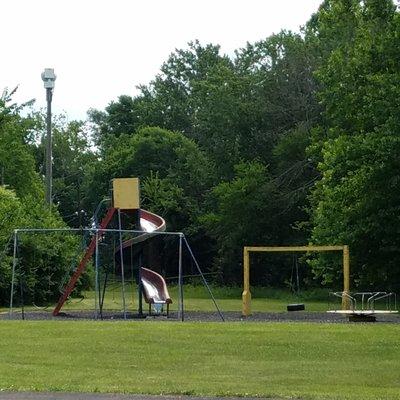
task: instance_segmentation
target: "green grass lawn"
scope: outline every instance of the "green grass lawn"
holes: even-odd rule
[[[229,395],[316,399],[398,399],[400,391],[400,325],[370,324],[245,323],[188,323],[143,321],[117,322],[0,321],[0,390],[72,391],[85,392],[117,392],[159,394]]]
[[[317,298],[312,298],[312,294],[306,292],[300,298],[287,291],[264,288],[258,288],[254,290],[251,307],[253,312],[281,312],[286,311],[287,304],[300,301],[305,302],[308,311],[324,311],[328,310],[328,292],[325,293],[325,299],[319,292]],[[215,310],[213,302],[204,287],[187,285],[184,289],[184,303],[186,311],[211,311]],[[235,311],[240,312],[242,309],[242,289],[237,287],[215,287],[212,291],[217,301],[219,307],[224,311]],[[121,286],[117,287],[111,287],[106,294],[104,305],[104,309],[119,310],[122,308]],[[90,309],[94,309],[94,291],[84,293],[84,300],[73,299],[66,304],[64,310]],[[126,291],[126,299],[127,307],[131,309],[137,309],[138,297],[135,286],[133,291],[131,290],[132,286],[127,286]],[[178,288],[172,285],[169,290],[173,303],[170,310],[177,310],[178,304]]]
[[[287,290],[283,290],[267,288],[253,288],[252,293],[253,297],[251,307],[253,312],[285,312],[287,304],[298,302],[304,302],[306,306],[306,311],[325,311],[329,309],[329,290],[308,291],[302,292],[299,297],[291,293]],[[206,289],[202,286],[184,285],[184,303],[186,311],[214,311],[215,307]],[[241,312],[242,308],[242,288],[238,287],[213,287],[212,291],[222,311],[234,311]],[[111,285],[106,292],[104,304],[104,310],[122,310],[122,304],[121,285]],[[94,291],[88,291],[84,293],[83,299],[71,299],[64,305],[63,310],[94,310]],[[126,305],[128,309],[133,310],[137,309],[138,298],[136,285],[127,285],[125,290],[126,294]],[[169,291],[174,303],[170,306],[172,311],[177,310],[178,304],[178,290],[177,286],[170,286]],[[0,308],[0,312],[6,312],[8,308]],[[32,305],[27,304],[26,309],[33,309]],[[48,306],[49,311],[54,308],[54,304]],[[17,301],[16,306],[16,310],[19,309]]]

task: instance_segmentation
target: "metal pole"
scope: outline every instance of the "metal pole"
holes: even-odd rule
[[[98,317],[98,298],[97,298],[99,287],[99,282],[98,265],[99,251],[98,242],[99,240],[98,231],[96,231],[96,237],[95,256],[95,318],[97,321]]]
[[[20,292],[20,304],[21,310],[22,320],[25,320],[25,314],[24,303],[24,299],[23,280],[23,273],[21,270],[21,265],[19,268],[19,274]]]
[[[179,299],[178,314],[178,318],[182,321],[184,321],[184,316],[183,295],[183,285],[182,264],[182,234],[180,234],[179,237],[179,250],[178,271],[178,281]]]
[[[51,110],[52,94],[52,88],[46,88],[47,111],[46,124],[47,129],[46,148],[46,202],[50,208],[52,204],[52,143],[51,120],[52,114]]]
[[[187,248],[196,266],[198,271],[202,278],[204,284],[207,289],[217,311],[222,321],[225,321],[224,317],[219,308],[214,297],[210,288],[204,276],[196,259],[191,249],[185,236],[183,234],[183,238],[185,242]]]
[[[103,287],[100,304],[100,314],[102,320],[103,318],[103,308],[105,296],[105,293],[108,280],[108,271],[106,271],[105,276]]]
[[[118,210],[118,220],[119,232],[120,252],[120,260],[122,279],[122,292],[123,310],[123,314],[125,320],[126,318],[126,312],[125,291],[125,282],[124,271],[123,250],[122,231],[121,216],[121,212],[119,208]]]
[[[34,232],[38,233],[57,232],[84,232],[95,233],[97,228],[22,228],[17,230],[20,232]],[[100,231],[104,233],[110,232],[133,233],[146,234],[146,237],[152,237],[160,235],[165,236],[175,236],[180,234],[180,232],[169,232],[171,231],[166,232],[158,231],[151,233],[147,233],[142,230],[132,230],[124,229],[118,230],[120,229],[107,229],[105,228]]]
[[[141,271],[142,265],[142,254],[140,251],[138,258],[138,313],[139,317],[143,317],[143,294],[142,275],[142,269]],[[132,267],[133,269],[133,265],[132,263]]]
[[[343,294],[345,294],[346,295],[342,297],[342,309],[345,310],[349,309],[350,307],[348,296],[346,296],[350,294],[350,265],[349,246],[344,244],[343,249],[343,280],[344,278],[343,287]]]
[[[17,256],[16,258],[17,252],[17,230],[14,230],[14,240],[13,257],[12,276],[11,286],[10,297],[10,302],[9,315],[10,319],[12,317],[13,309],[13,302],[14,288],[15,276],[15,272],[17,261]]]

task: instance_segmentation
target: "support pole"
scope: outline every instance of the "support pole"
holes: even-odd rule
[[[183,234],[179,234],[179,249],[178,270],[178,285],[179,295],[178,314],[178,318],[182,321],[184,321],[184,315],[183,294],[183,284],[182,263],[182,242]]]
[[[103,309],[105,296],[106,288],[108,281],[108,271],[106,271],[103,286],[101,297],[100,306],[100,314],[102,320],[103,318]]]
[[[142,265],[142,251],[140,251],[138,258],[138,313],[139,317],[143,317],[143,293],[142,274],[142,269],[141,271]]]
[[[98,317],[98,306],[99,302],[98,302],[99,284],[98,262],[99,255],[99,251],[98,240],[99,242],[98,230],[96,230],[96,234],[95,257],[95,318],[97,321]]]
[[[47,130],[46,151],[46,202],[51,208],[52,202],[52,128],[52,124],[51,120],[52,114],[51,108],[52,98],[52,88],[47,88],[46,91],[47,108],[46,125]]]
[[[342,310],[348,310],[350,307],[349,300],[348,296],[350,291],[350,262],[349,249],[348,245],[344,245],[343,248],[343,280],[344,278],[343,285],[343,294],[346,295],[342,297]]]
[[[101,274],[100,265],[101,267],[100,252],[99,250],[97,265],[96,267],[97,269],[97,278],[98,284],[97,282],[98,298],[98,309],[99,311],[100,319],[103,320],[103,311],[102,313],[103,307],[103,300],[104,298],[102,297]]]
[[[20,300],[21,314],[22,320],[25,320],[25,315],[24,300],[23,277],[23,273],[21,270],[21,264],[19,267],[19,275],[20,293]]]
[[[121,269],[122,281],[122,292],[123,310],[123,314],[125,320],[127,317],[126,312],[125,291],[125,276],[124,271],[123,250],[122,231],[121,216],[121,212],[119,208],[118,211],[118,222],[119,230],[120,260]]]
[[[242,315],[246,317],[250,315],[251,315],[251,294],[250,289],[249,266],[249,251],[247,247],[244,247],[243,258],[243,264],[244,282],[244,286],[242,296]]]
[[[13,312],[13,301],[14,293],[15,273],[17,261],[17,230],[14,230],[14,242],[13,255],[12,276],[11,286],[10,295],[9,317],[11,319]]]
[[[222,321],[225,321],[224,317],[219,308],[214,297],[210,288],[207,282],[195,257],[190,246],[189,245],[187,240],[185,236],[182,234],[184,240],[187,248],[194,262],[199,273],[200,274],[204,284],[208,291],[210,296],[211,297],[217,311]]]
[[[138,275],[137,273],[138,281],[138,317],[141,318],[145,318],[144,314],[143,313],[143,289],[142,276],[143,254],[143,248],[140,249],[138,256]],[[140,216],[140,209],[136,209],[134,213],[135,219],[134,229],[141,231]],[[131,247],[131,261],[132,259],[132,251],[133,247]],[[132,269],[133,271],[133,262],[131,262]],[[149,309],[149,315],[150,313],[150,307]]]

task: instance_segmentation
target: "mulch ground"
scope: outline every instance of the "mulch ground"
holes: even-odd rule
[[[248,317],[243,317],[240,312],[223,312],[224,321],[235,322],[302,322],[325,323],[349,323],[348,318],[344,315],[321,312],[292,311],[294,312],[271,312],[267,313],[261,312],[256,312]],[[14,312],[11,316],[7,313],[0,314],[0,320],[12,319],[15,320],[53,320],[57,321],[80,320],[91,320],[96,319],[96,315],[92,312],[85,311],[83,312],[78,311],[61,313],[56,317],[52,316],[51,311],[44,311]],[[193,321],[204,322],[223,322],[219,314],[215,312],[195,312],[192,311],[184,313],[183,317],[184,321],[193,322]],[[137,314],[128,312],[126,315],[126,320],[159,321],[181,321],[181,316],[177,313],[172,311],[168,317],[164,315],[152,316],[144,316],[144,318],[139,318]],[[102,316],[98,313],[97,320],[114,321],[119,321],[124,319],[123,313],[119,312],[104,312]],[[400,323],[399,315],[393,314],[391,315],[377,315],[377,323]]]

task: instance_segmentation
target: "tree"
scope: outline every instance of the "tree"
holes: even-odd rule
[[[5,300],[9,298],[11,277],[11,269],[10,267],[11,259],[8,253],[8,249],[11,248],[13,230],[20,224],[23,212],[22,206],[15,193],[0,186],[0,267],[0,303],[4,303]]]
[[[92,164],[96,165],[98,158],[93,149],[91,141],[85,123],[80,121],[65,122],[65,116],[60,116],[56,117],[52,132],[53,140],[53,201],[57,206],[58,211],[69,226],[74,227],[85,226],[88,222],[90,217],[84,209],[86,203],[84,186],[86,173]],[[45,167],[45,161],[44,157],[46,144],[44,133],[40,142],[35,148],[37,167],[40,171],[44,171]]]
[[[397,289],[400,276],[398,265],[400,253],[399,232],[399,201],[400,197],[398,172],[400,165],[400,136],[382,133],[372,133],[368,135],[342,136],[329,142],[324,145],[324,159],[320,166],[322,177],[313,195],[313,241],[322,244],[346,244],[350,246],[352,265],[352,276],[354,285],[366,289],[393,290]],[[313,270],[326,282],[336,284],[341,280],[341,263],[332,266],[326,258],[322,258],[313,263]]]
[[[59,295],[60,286],[66,274],[77,260],[79,240],[75,237],[64,233],[60,234],[27,233],[19,232],[18,237],[18,261],[16,279],[17,285],[22,285],[26,304],[31,302],[44,303],[55,300]],[[27,196],[20,200],[13,191],[0,187],[0,249],[1,253],[0,268],[0,303],[3,304],[9,301],[12,270],[13,230],[19,228],[59,228],[65,226],[55,212],[43,207],[42,203],[38,203],[36,198]],[[20,290],[14,292],[18,299]]]
[[[35,169],[35,159],[28,145],[29,140],[31,136],[31,132],[35,127],[35,119],[28,117],[24,118],[20,116],[20,112],[24,105],[19,106],[11,103],[11,99],[12,93],[4,92],[6,93],[0,101],[0,184],[5,185],[10,188],[15,190],[17,195],[23,197],[29,194],[33,195],[40,199],[44,196],[44,193],[41,180]]]
[[[324,65],[334,51],[340,48],[343,50],[353,43],[356,36],[356,32],[359,21],[357,16],[360,12],[360,0],[324,0],[319,8],[318,12],[312,15],[312,16],[305,26],[304,30],[306,43],[310,53],[315,57],[317,66]]]
[[[270,210],[279,209],[286,222],[285,226],[279,225],[279,236],[286,238],[285,243],[304,242],[304,234],[294,227],[297,221],[307,218],[304,210],[308,193],[316,175],[305,152],[311,128],[319,118],[319,107],[315,96],[317,87],[313,74],[314,56],[309,54],[306,42],[301,35],[283,31],[238,51],[233,59],[220,54],[219,46],[209,45],[203,46],[198,42],[189,44],[188,49],[176,50],[163,65],[160,74],[147,86],[142,86],[138,97],[121,96],[118,101],[109,105],[104,112],[92,112],[92,119],[95,123],[97,140],[101,148],[102,162],[94,167],[89,182],[96,182],[99,187],[96,197],[107,192],[108,181],[113,176],[146,176],[146,187],[153,198],[146,198],[154,209],[162,209],[171,220],[180,222],[176,225],[198,232],[203,230],[196,218],[204,213],[217,212],[204,202],[204,194],[215,184],[232,181],[236,175],[235,166],[258,160],[263,165],[268,165],[268,172],[277,192],[269,201]],[[192,140],[211,163],[206,161],[209,179],[205,185],[196,183],[196,174],[169,162],[176,157],[168,144],[166,151],[159,138],[154,135],[145,140],[142,134],[142,127],[149,124],[173,130]],[[166,200],[167,194],[177,196],[177,202]],[[174,212],[179,208],[185,209],[185,218]],[[202,162],[192,161],[191,165],[198,169]],[[184,152],[196,157],[197,151]],[[164,208],[166,204],[171,207],[169,214]],[[201,188],[199,193],[192,192],[195,187]],[[202,231],[201,237],[208,236]]]
[[[0,303],[8,301],[10,293],[12,251],[10,245],[9,239],[15,229],[22,228],[56,228],[65,227],[56,208],[50,209],[44,205],[44,194],[43,183],[35,167],[34,151],[36,134],[32,131],[39,126],[40,120],[30,114],[26,117],[21,116],[21,112],[24,107],[11,103],[11,94],[6,93],[0,102],[0,161],[2,176],[2,180],[0,188],[0,249],[2,256],[0,262]],[[18,271],[17,281],[22,285],[27,301],[47,302],[58,297],[61,280],[71,267],[71,262],[77,254],[76,250],[79,241],[66,235],[49,235],[27,234],[19,233]]]
[[[397,266],[399,259],[397,237],[398,213],[397,206],[399,195],[395,183],[398,179],[398,136],[400,121],[397,111],[399,107],[399,61],[394,52],[399,45],[400,20],[391,1],[352,2],[353,33],[347,42],[339,43],[317,73],[322,85],[320,96],[324,109],[324,124],[314,131],[312,150],[314,155],[321,154],[319,167],[322,177],[312,196],[313,205],[312,218],[314,226],[312,238],[317,243],[347,242],[351,247],[353,271],[355,284],[363,287],[389,289],[394,287],[400,273]],[[338,268],[331,270],[321,257],[320,267],[314,266],[316,272],[330,282],[338,281]],[[338,1],[329,1],[331,13],[341,9],[350,2]],[[339,20],[338,15],[321,20],[321,30],[325,29],[326,20]]]
[[[284,209],[284,205],[279,201],[280,195],[275,182],[271,177],[266,166],[258,162],[249,162],[239,164],[235,167],[236,175],[231,181],[218,184],[211,193],[212,211],[202,217],[201,221],[210,232],[217,244],[218,254],[214,262],[216,270],[220,272],[225,283],[240,283],[242,275],[242,255],[243,247],[247,245],[281,245],[285,239],[289,226]],[[282,273],[275,274],[274,281],[269,275],[272,271],[261,270],[256,267],[254,272],[259,284],[265,284],[269,285],[276,284],[282,277]]]
[[[225,64],[230,63],[228,58],[219,55],[219,46],[208,45],[204,47],[197,41],[189,43],[189,48],[175,51],[161,67],[161,73],[147,86],[139,86],[140,94],[134,98],[127,96],[120,96],[117,102],[112,102],[106,109],[104,113],[94,110],[90,110],[90,115],[97,128],[96,133],[98,142],[102,142],[104,137],[110,135],[118,136],[122,133],[129,134],[144,126],[157,126],[167,129],[181,132],[189,136],[192,129],[191,117],[193,112],[190,102],[190,98],[193,90],[193,83],[199,80],[204,80],[209,73],[209,69],[221,63]]]
[[[212,165],[206,156],[193,141],[178,133],[159,128],[142,128],[132,135],[122,135],[117,138],[113,138],[113,144],[108,149],[100,163],[90,170],[86,187],[90,189],[91,193],[87,193],[92,202],[92,209],[108,192],[110,182],[112,178],[135,176],[146,182],[145,201],[155,209],[165,209],[165,215],[169,214],[165,208],[164,196],[156,191],[153,185],[168,192],[175,193],[180,202],[184,201],[185,205],[181,215],[187,226],[194,222],[203,205],[204,197],[206,192],[213,182]],[[181,230],[185,224],[169,227],[173,230]],[[159,205],[156,199],[160,200]]]
[[[317,118],[320,110],[315,96],[317,88],[317,84],[313,76],[315,60],[306,43],[301,35],[286,30],[253,44],[247,44],[246,48],[237,52],[235,63],[241,77],[248,77],[251,97],[247,100],[256,119],[249,125],[256,129],[262,134],[268,134],[275,139],[281,135],[293,129],[298,125],[311,125]]]
[[[117,137],[123,134],[131,135],[140,128],[147,126],[156,126],[169,130],[181,132],[187,137],[193,140],[215,160],[221,175],[228,173],[238,156],[237,141],[235,137],[235,128],[231,120],[236,119],[237,107],[240,103],[241,88],[238,84],[233,68],[233,62],[226,56],[219,55],[219,46],[209,45],[203,46],[197,41],[189,44],[188,49],[175,50],[161,67],[161,73],[147,86],[139,86],[140,94],[134,98],[127,96],[120,96],[117,102],[112,102],[103,113],[92,109],[90,113],[92,122],[94,122],[96,139],[102,150],[114,143],[110,137]]]

